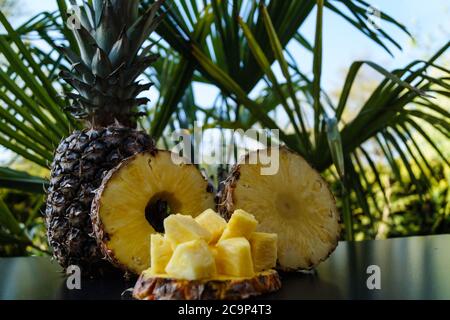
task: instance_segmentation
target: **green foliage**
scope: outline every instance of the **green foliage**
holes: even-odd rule
[[[42,194],[28,193],[20,191],[0,189],[0,256],[20,256],[33,254],[38,255],[48,254],[48,247],[46,237],[45,227],[41,211],[45,204],[44,197]],[[10,204],[7,207],[6,203]]]
[[[33,176],[25,172],[18,171],[8,168],[0,167],[0,188],[7,188],[25,191],[35,193],[42,193],[47,184],[46,180],[42,178]]]
[[[48,162],[52,161],[54,148],[64,136],[70,133],[71,119],[62,111],[65,105],[57,91],[57,87],[53,83],[54,78],[48,76],[57,64],[50,57],[51,53],[40,56],[28,45],[22,40],[20,34],[12,28],[5,16],[0,11],[0,21],[8,34],[0,36],[0,50],[5,61],[0,69],[0,76],[3,86],[0,92],[0,100],[1,104],[0,111],[1,118],[0,125],[0,144],[27,159],[41,166],[46,167]],[[45,58],[49,59],[52,63],[37,63]]]
[[[427,188],[425,192],[417,190],[414,183],[407,177],[401,184],[387,165],[377,165],[381,180],[385,182],[385,191],[381,190],[375,183],[370,186],[376,202],[369,203],[371,216],[367,215],[358,205],[358,200],[354,195],[351,199],[351,204],[353,215],[355,239],[360,240],[418,235],[427,235],[439,233],[448,233],[450,229],[450,169],[437,160],[431,162],[435,178]],[[415,174],[420,176],[420,169],[414,165],[412,169]],[[333,189],[338,191],[339,185],[334,181]],[[384,203],[384,192],[388,198],[388,205]],[[365,193],[366,197],[371,198],[369,194]],[[368,170],[365,174],[371,174]]]

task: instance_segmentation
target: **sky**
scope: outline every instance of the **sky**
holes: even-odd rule
[[[385,50],[376,44],[336,14],[326,9],[324,10],[323,25],[323,38],[322,87],[328,92],[341,88],[346,71],[354,60],[370,60],[390,70],[398,67],[402,67],[412,60],[428,58],[448,41],[450,40],[450,1],[444,0],[366,0],[374,7],[390,15],[405,25],[413,36],[414,40],[399,30],[382,21],[381,28],[399,42],[403,49],[402,52],[391,45],[393,56],[389,55]],[[56,0],[18,0],[20,14],[13,18],[11,23],[16,26],[42,10],[56,10]],[[194,84],[194,92],[197,104],[204,107],[210,106],[214,100],[217,90],[211,86]],[[304,49],[291,42],[288,47],[304,72],[310,73],[312,69],[312,55]],[[301,33],[313,44],[315,29],[315,9],[300,29]],[[0,160],[5,152],[1,151]],[[447,52],[447,62],[449,57]]]

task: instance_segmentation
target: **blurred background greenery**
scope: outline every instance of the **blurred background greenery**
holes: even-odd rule
[[[155,48],[163,57],[145,75],[156,83],[149,95],[152,101],[139,125],[154,136],[162,146],[171,147],[169,132],[179,128],[191,130],[195,120],[210,128],[279,128],[282,133],[280,141],[300,153],[321,172],[330,183],[345,223],[343,238],[350,240],[380,239],[392,237],[450,233],[450,160],[449,87],[448,24],[440,25],[430,16],[423,20],[441,34],[431,48],[419,25],[416,32],[411,32],[394,16],[402,10],[420,20],[422,13],[412,4],[404,7],[380,1],[264,1],[174,0],[164,7],[168,15],[152,40],[162,39]],[[70,128],[77,125],[63,110],[70,103],[63,98],[43,95],[50,85],[56,93],[70,90],[57,76],[58,71],[71,68],[56,49],[56,44],[66,44],[72,38],[61,17],[67,13],[67,4],[64,0],[28,1],[0,0],[0,10],[3,16],[0,26],[0,159],[0,256],[44,255],[49,253],[42,214],[45,202],[45,186],[54,146],[68,131],[58,126],[58,119],[67,119]],[[349,57],[343,55],[335,45],[328,47],[327,33],[336,32],[336,20],[351,27],[343,35],[361,44],[370,43],[375,52],[396,62],[388,73],[383,63],[357,62],[346,64]],[[368,10],[371,5],[382,7],[381,29],[372,29]],[[404,46],[416,48],[419,56],[397,58]],[[206,168],[216,181],[219,167]],[[280,49],[273,43],[272,30],[280,44]],[[260,3],[264,4],[268,14],[265,20]],[[361,60],[375,58],[369,51]],[[154,1],[141,1],[144,8]],[[33,12],[26,12],[27,5],[33,6]],[[336,72],[338,67],[344,68],[343,72]],[[49,103],[58,108],[49,109]]]

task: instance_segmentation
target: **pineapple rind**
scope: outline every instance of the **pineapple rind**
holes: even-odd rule
[[[133,295],[134,299],[149,300],[232,300],[243,299],[267,293],[273,292],[281,288],[281,282],[278,273],[273,269],[255,274],[253,278],[240,278],[225,276],[216,276],[212,279],[204,280],[185,280],[172,278],[167,275],[153,275],[147,272],[143,272],[139,278],[133,290]]]

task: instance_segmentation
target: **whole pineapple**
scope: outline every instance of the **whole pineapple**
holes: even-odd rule
[[[56,150],[52,167],[45,215],[46,219],[48,239],[56,259],[64,267],[74,264],[80,266],[84,272],[89,273],[102,269],[104,263],[94,235],[90,215],[93,193],[100,185],[107,172],[122,160],[138,152],[155,148],[152,140],[146,133],[136,130],[136,120],[139,115],[138,107],[148,102],[148,98],[137,98],[140,93],[150,88],[151,84],[140,84],[136,79],[158,57],[145,49],[141,50],[144,42],[155,29],[161,17],[156,14],[163,1],[158,1],[143,13],[139,14],[139,0],[94,0],[91,4],[85,1],[77,15],[81,25],[73,30],[78,48],[60,48],[72,65],[72,72],[61,72],[61,75],[78,93],[67,93],[73,102],[69,109],[72,115],[86,124],[86,129],[74,132],[62,141]]]

